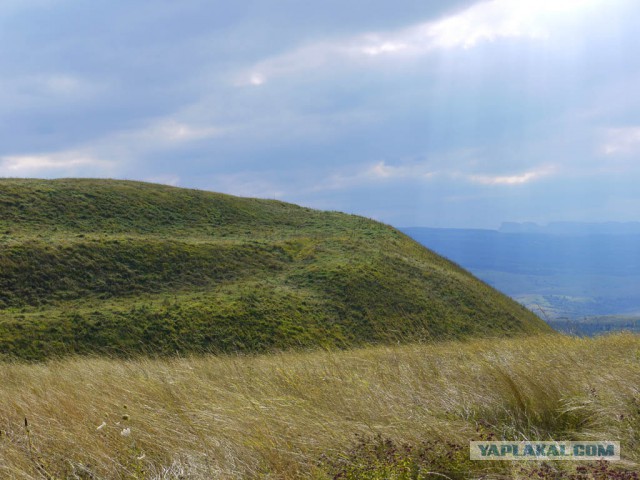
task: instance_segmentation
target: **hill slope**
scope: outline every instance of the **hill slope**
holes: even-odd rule
[[[0,353],[33,360],[66,353],[167,353],[208,350],[223,351],[260,351],[298,346],[340,346],[411,339],[432,339],[503,335],[549,331],[549,327],[524,308],[392,228],[364,218],[333,212],[321,212],[289,204],[136,182],[101,180],[27,180],[1,179],[0,184]]]

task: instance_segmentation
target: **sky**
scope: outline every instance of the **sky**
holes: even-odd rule
[[[638,221],[640,216],[640,4],[635,0],[242,0],[3,0],[0,4],[0,177],[94,177],[140,180],[238,195],[282,200],[316,208],[356,213],[397,226],[496,228],[504,221],[548,223],[555,221]]]

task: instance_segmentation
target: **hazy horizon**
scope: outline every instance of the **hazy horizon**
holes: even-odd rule
[[[551,221],[546,223],[528,222],[505,221],[497,223],[493,226],[489,226],[482,228],[477,228],[478,230],[497,231],[511,231],[520,230],[524,232],[530,232],[535,230],[544,231],[556,231],[564,229],[570,230],[572,229],[588,231],[590,228],[599,232],[605,232],[609,231],[614,232],[640,234],[640,221],[620,222],[613,221],[591,222],[563,221]],[[400,228],[421,228],[434,229],[473,230],[476,229],[463,226],[439,227],[435,227],[427,225],[401,225]]]

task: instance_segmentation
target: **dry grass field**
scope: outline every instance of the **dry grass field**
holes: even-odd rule
[[[581,339],[554,335],[523,338],[364,348],[358,350],[301,352],[253,356],[218,356],[131,360],[77,357],[40,364],[0,363],[0,478],[32,479],[91,478],[215,479],[246,478],[294,479],[299,478],[576,478],[636,478],[640,456],[640,338],[627,333],[593,339]],[[623,460],[614,466],[588,465],[576,474],[574,461],[543,465],[534,463],[470,462],[467,443],[472,439],[524,439],[620,440]]]

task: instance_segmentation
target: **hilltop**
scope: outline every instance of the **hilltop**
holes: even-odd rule
[[[453,264],[418,244],[394,228],[362,217],[335,212],[322,212],[274,200],[261,200],[131,181],[76,179],[50,180],[0,179],[0,352],[6,357],[42,359],[52,355],[102,353],[126,355],[137,352],[156,354],[196,351],[260,351],[309,346],[342,347],[372,343],[484,336],[507,336],[551,331],[549,327],[532,313]]]

